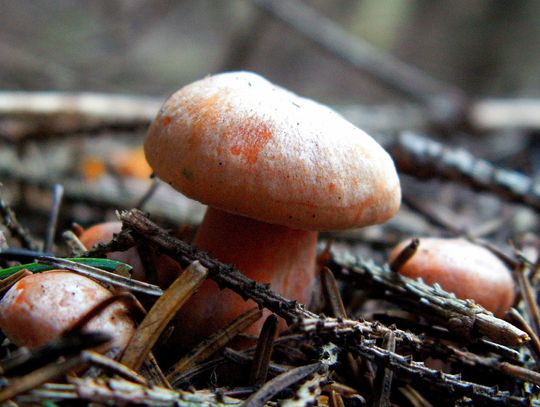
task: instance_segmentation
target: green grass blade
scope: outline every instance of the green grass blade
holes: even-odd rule
[[[122,267],[127,271],[133,270],[130,265],[114,260],[98,258],[66,258],[69,260],[111,272],[114,272],[118,267]],[[36,263],[30,263],[28,264],[18,265],[0,270],[0,279],[3,279],[23,269],[27,269],[33,273],[37,273],[50,270],[54,268],[53,266]]]

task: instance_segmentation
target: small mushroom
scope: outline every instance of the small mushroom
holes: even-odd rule
[[[78,237],[81,242],[88,250],[101,243],[105,244],[112,240],[115,234],[120,233],[122,226],[121,222],[113,221],[96,224],[82,231]],[[123,252],[114,252],[108,253],[107,258],[129,264],[133,267],[132,272],[132,278],[139,280],[143,280],[145,277],[145,271],[137,249],[138,248],[133,247]]]
[[[400,205],[400,184],[391,158],[372,138],[326,106],[298,96],[269,82],[257,74],[245,72],[231,72],[208,77],[187,86],[175,93],[165,102],[149,130],[145,142],[146,157],[157,176],[188,196],[210,206],[195,238],[195,245],[224,262],[234,264],[249,277],[261,283],[268,283],[275,292],[304,303],[309,303],[315,278],[317,231],[346,229],[384,222],[395,214]],[[214,332],[254,304],[231,292],[221,292],[214,282],[208,280],[180,311],[182,342],[194,342]],[[259,333],[260,324],[247,331],[253,334]]]
[[[121,222],[115,221],[110,222],[105,222],[94,225],[84,230],[78,237],[85,247],[89,249],[100,243],[107,243],[113,239],[114,235],[120,233],[122,226]],[[155,267],[156,276],[156,283],[162,287],[167,287],[177,277],[181,270],[180,265],[169,257],[162,254],[156,254],[152,252],[149,256],[148,262]],[[149,277],[141,259],[139,251],[136,247],[134,247],[122,252],[112,252],[107,255],[107,258],[123,262],[132,266],[132,278],[141,281],[148,281]]]
[[[416,252],[398,271],[402,274],[412,278],[421,277],[426,284],[431,285],[437,283],[445,290],[454,293],[459,299],[471,299],[496,315],[500,317],[504,315],[514,302],[515,286],[511,273],[500,259],[484,247],[472,243],[464,239],[421,238],[419,246]],[[399,243],[392,251],[389,257],[390,262],[397,257],[402,250],[410,244],[410,240]]]
[[[63,270],[53,270],[46,272],[29,275],[20,280],[11,287],[0,302],[0,327],[8,338],[15,344],[32,348],[38,347],[58,337],[95,306],[102,301],[111,296],[111,292],[93,280],[77,274]],[[134,324],[128,313],[128,309],[123,303],[115,302],[94,318],[85,326],[84,331],[100,331],[110,335],[112,339],[109,346],[123,350],[134,333]]]

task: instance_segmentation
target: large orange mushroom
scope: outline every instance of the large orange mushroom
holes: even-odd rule
[[[209,208],[195,238],[195,245],[224,262],[233,264],[251,278],[270,285],[273,290],[289,298],[309,303],[314,283],[317,235],[318,230],[338,230],[384,222],[395,214],[400,205],[400,184],[391,158],[373,139],[329,108],[276,86],[254,73],[232,72],[208,77],[187,86],[175,93],[165,102],[149,130],[145,142],[146,157],[157,176],[188,196],[207,204]],[[184,343],[196,341],[214,332],[240,313],[253,305],[231,292],[221,292],[214,282],[208,280],[182,309],[179,318]],[[261,326],[255,326],[248,332],[256,333]]]

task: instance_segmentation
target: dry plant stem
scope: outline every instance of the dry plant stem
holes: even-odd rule
[[[354,336],[356,340],[351,338],[353,327],[346,328],[340,328],[341,321],[335,320],[333,324],[328,319],[313,322],[300,328],[307,333],[313,333],[317,338],[331,340],[346,351],[362,357],[375,363],[381,368],[390,368],[401,381],[415,383],[421,386],[428,387],[455,397],[469,397],[480,404],[493,405],[529,405],[529,401],[526,397],[512,396],[507,392],[499,391],[497,387],[490,387],[463,380],[457,375],[448,374],[429,368],[420,362],[414,362],[410,356],[403,356],[376,346],[374,341],[365,340],[360,327]],[[527,372],[517,372],[514,365],[510,370],[506,364],[501,364],[500,371],[522,380],[536,379],[536,373],[523,369]],[[473,355],[480,362],[480,357]]]
[[[19,223],[15,214],[9,205],[2,199],[0,199],[0,215],[2,218],[2,222],[6,227],[9,231],[12,236],[19,241],[22,247],[31,250],[39,250],[39,248],[35,241],[30,234],[28,230]]]
[[[0,391],[0,402],[3,402],[12,398],[21,393],[26,392],[54,378],[63,374],[76,367],[79,367],[85,364],[84,359],[81,355],[76,355],[67,358],[63,361],[58,363],[52,363],[16,379],[10,380],[9,385],[4,389]]]
[[[277,317],[275,315],[271,315],[265,320],[258,339],[250,374],[250,385],[260,386],[263,385],[266,379],[273,349],[275,339],[277,335],[278,321]]]
[[[480,356],[474,353],[462,350],[452,345],[447,345],[429,338],[422,338],[410,332],[387,328],[381,324],[378,328],[382,337],[392,334],[401,342],[402,347],[419,351],[429,351],[432,355],[446,358],[451,357],[462,364],[475,367],[480,371],[497,373],[509,376],[516,380],[525,381],[531,381],[536,384],[540,385],[535,374],[528,369],[523,369],[519,366],[510,365],[516,369],[511,369],[497,358]],[[329,318],[322,319],[304,319],[298,328],[309,335],[319,335],[330,340],[342,341],[347,340],[353,342],[362,341],[367,346],[369,341],[365,338],[370,334],[365,329],[365,325],[358,321],[351,321]]]
[[[44,246],[43,251],[47,253],[51,251],[53,247],[57,226],[60,209],[62,202],[64,190],[62,185],[58,184],[54,184],[52,191],[52,202],[47,229],[46,235],[44,241]]]
[[[109,340],[109,336],[101,333],[83,333],[78,335],[67,338],[61,338],[54,340],[39,348],[33,350],[23,347],[19,348],[8,357],[0,362],[0,374],[3,376],[20,376],[54,361],[60,357],[72,356],[79,353],[84,349],[96,347],[105,343]]]
[[[177,312],[187,300],[197,289],[207,277],[208,271],[198,262],[194,262],[188,267],[181,274],[157,301],[141,323],[128,345],[122,357],[121,362],[128,367],[138,371],[144,360],[167,325]]]
[[[403,133],[392,146],[389,150],[400,172],[422,179],[440,178],[462,182],[476,190],[492,192],[510,201],[525,204],[537,211],[540,211],[540,186],[533,182],[531,178],[523,174],[506,169],[498,168],[486,161],[475,157],[470,153],[461,149],[454,149],[432,140],[410,133]]]
[[[382,369],[379,369],[376,380],[375,387],[374,407],[385,407],[390,405],[390,397],[392,384],[393,374],[393,370],[386,368]],[[396,345],[396,339],[394,333],[390,332],[389,334],[385,336],[383,343],[383,347],[388,351],[394,353]]]
[[[40,263],[50,265],[55,267],[72,271],[85,276],[93,278],[104,283],[120,287],[152,296],[160,296],[164,293],[158,286],[131,279],[126,277],[90,266],[64,259],[52,257],[53,256],[41,256],[36,260]]]
[[[414,238],[398,255],[389,265],[390,269],[395,272],[399,272],[399,271],[408,260],[413,257],[417,250],[420,244],[420,240],[418,238]]]
[[[109,405],[134,405],[157,406],[178,406],[205,407],[209,406],[222,407],[240,406],[242,401],[228,397],[221,398],[209,391],[201,391],[197,392],[187,391],[175,391],[161,387],[149,387],[122,379],[115,378],[101,379],[85,379],[73,378],[69,380],[75,387],[77,394],[76,400],[84,399],[96,403],[100,402]]]
[[[109,371],[113,372],[118,375],[122,376],[127,379],[141,384],[146,385],[147,383],[146,379],[131,369],[124,365],[110,358],[96,352],[90,350],[82,351],[82,356],[85,361],[94,366],[98,366]]]
[[[171,381],[171,386],[177,387],[184,383],[189,383],[191,379],[203,373],[216,368],[223,365],[227,363],[230,359],[226,357],[218,357],[220,358],[213,359],[209,361],[198,364],[175,378],[175,381]],[[226,347],[223,353],[226,354],[228,350]],[[231,361],[236,362],[235,359]]]
[[[1,280],[0,281],[0,295],[1,295],[11,288],[11,286],[21,279],[27,276],[32,274],[31,272],[26,269],[23,269],[8,277]]]
[[[435,79],[423,72],[374,47],[356,36],[352,37],[338,25],[325,17],[319,14],[312,8],[297,1],[282,2],[278,0],[256,0],[255,3],[280,20],[291,26],[299,33],[360,71],[368,73],[391,87],[427,104],[431,104],[437,96],[444,97],[447,102],[447,108],[455,115],[461,107],[454,104],[464,102],[464,94],[459,90]]]
[[[509,406],[529,406],[531,401],[529,398],[509,395],[507,391],[499,391],[497,387],[490,387],[462,380],[458,376],[443,373],[440,371],[428,368],[423,363],[413,362],[410,358],[393,353],[373,345],[367,345],[361,344],[341,344],[345,349],[371,360],[381,367],[387,367],[392,370],[403,381],[409,381],[412,383],[416,383],[421,386],[427,386],[450,395],[456,400],[460,397],[469,397],[477,404]]]
[[[89,92],[77,93],[49,92],[0,92],[0,116],[18,117],[22,119],[61,118],[80,119],[79,123],[90,122],[94,124],[128,124],[139,123],[146,124],[154,118],[162,103],[162,99],[154,99],[145,97],[141,98],[130,96],[93,93]]]
[[[209,338],[201,343],[184,357],[174,364],[170,369],[166,377],[171,383],[175,383],[178,377],[184,373],[188,369],[192,367],[196,364],[206,359],[221,349],[237,335],[251,325],[256,321],[261,318],[262,314],[261,310],[256,307],[245,312],[239,316],[223,329],[217,332]]]
[[[537,129],[540,127],[540,100],[525,98],[519,99],[487,99],[474,103],[468,114],[470,122],[482,131],[486,131],[500,129],[522,129],[526,130]]]
[[[159,364],[152,352],[149,352],[142,365],[140,371],[143,377],[147,380],[149,384],[163,387],[169,389],[173,388],[163,373]]]
[[[82,243],[78,237],[73,232],[68,230],[63,232],[62,236],[67,245],[71,251],[71,257],[78,257],[88,250]]]
[[[536,296],[528,277],[529,268],[524,263],[520,262],[520,264],[516,267],[514,275],[518,283],[519,291],[524,302],[527,313],[529,317],[530,326],[533,328],[536,335],[538,337],[540,330],[540,314],[536,300]]]
[[[529,335],[531,339],[527,344],[531,350],[534,358],[536,362],[537,366],[540,366],[540,338],[536,334],[532,328],[519,312],[515,308],[511,308],[507,315],[510,320],[517,326]]]
[[[73,388],[73,386],[69,384],[49,383],[44,383],[44,384],[24,394],[20,395],[15,398],[15,401],[23,405],[30,404],[39,405],[43,405],[47,402],[54,401],[52,402],[75,399],[77,395]]]
[[[324,297],[328,306],[332,310],[332,314],[336,317],[341,318],[347,318],[347,314],[334,276],[330,269],[324,266],[321,270],[321,279]]]
[[[319,362],[308,365],[297,367],[286,372],[265,383],[260,389],[249,397],[243,405],[243,407],[258,407],[263,405],[277,394],[292,385],[300,381],[317,372],[323,365]]]
[[[323,295],[333,314],[337,318],[347,318],[347,313],[344,305],[341,296],[335,277],[331,270],[324,266],[321,270],[321,278]],[[358,361],[350,354],[347,354],[347,362],[352,376],[357,384],[360,380]],[[324,250],[327,254],[328,258],[330,258],[330,245]]]
[[[505,345],[518,346],[529,340],[529,335],[509,323],[494,316],[479,306],[459,299],[438,287],[428,286],[418,280],[411,279],[369,262],[353,259],[345,259],[339,260],[333,259],[329,264],[330,269],[347,281],[355,282],[363,288],[369,287],[381,293],[386,298],[416,312],[421,312],[426,318],[434,320],[439,324],[459,334],[465,339],[471,340],[485,336],[495,342]]]

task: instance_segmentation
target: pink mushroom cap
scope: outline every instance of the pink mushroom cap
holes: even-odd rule
[[[47,272],[33,274],[23,278],[13,285],[0,302],[0,327],[9,339],[19,346],[38,347],[59,336],[76,322],[96,305],[112,295],[110,291],[91,279],[74,273],[62,270],[52,270]],[[112,339],[109,347],[124,349],[134,332],[134,324],[128,313],[127,307],[122,303],[117,302],[112,304],[88,323],[84,329],[88,331],[99,331],[110,335]]]
[[[399,210],[401,196],[400,185],[393,161],[384,149],[367,134],[350,123],[330,108],[274,85],[257,74],[246,72],[232,72],[211,76],[186,86],[174,94],[165,102],[149,130],[145,142],[145,156],[157,176],[188,196],[218,209],[264,222],[305,230],[338,230],[385,222]]]
[[[417,252],[399,269],[400,273],[412,278],[421,277],[425,283],[430,285],[437,283],[444,289],[455,294],[459,299],[471,299],[499,316],[503,316],[513,303],[515,295],[515,285],[511,273],[500,259],[487,249],[463,239],[425,238],[421,238]],[[390,261],[396,258],[399,254],[411,241],[407,240],[402,242],[395,247],[390,254]]]

